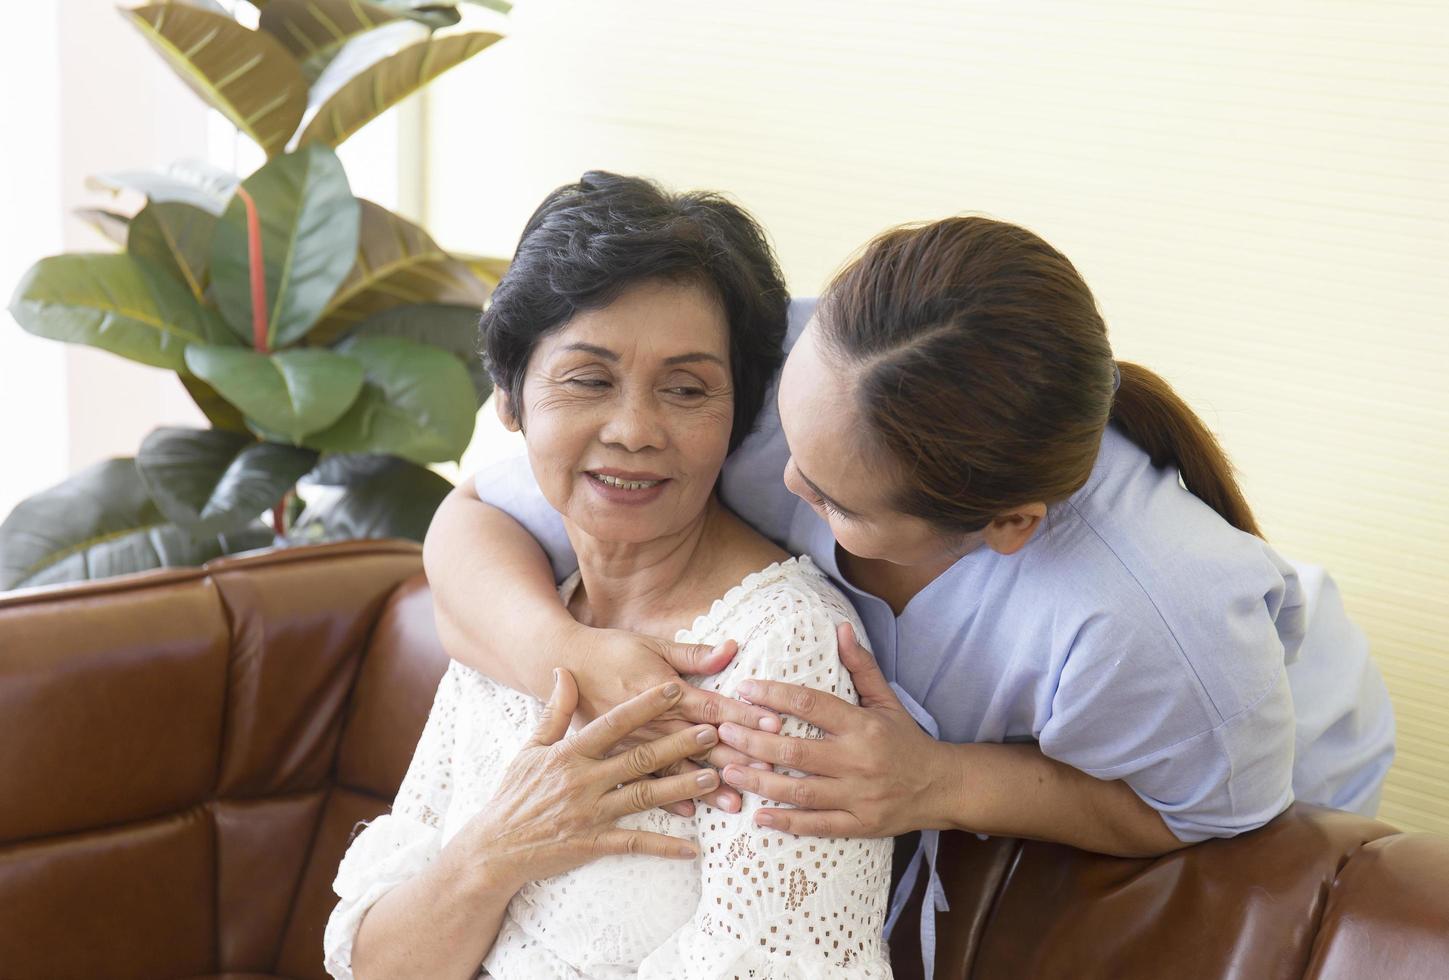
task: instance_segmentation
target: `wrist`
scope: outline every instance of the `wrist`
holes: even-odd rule
[[[444,849],[437,867],[447,889],[469,902],[475,903],[490,896],[502,895],[509,900],[529,879],[513,869],[510,862],[486,845],[479,847],[466,847],[465,834],[460,833],[453,843]]]
[[[536,657],[534,684],[536,697],[546,702],[551,695],[554,684],[553,672],[555,668],[562,667],[577,675],[580,658],[577,653],[586,645],[591,629],[578,623],[566,609],[562,608],[556,614],[552,615],[546,627],[537,635],[538,649],[541,653]]]
[[[921,796],[925,810],[921,824],[922,829],[955,830],[970,830],[970,816],[967,812],[971,796],[966,787],[971,745],[934,740],[934,747],[928,762],[927,770],[930,774],[930,786]]]

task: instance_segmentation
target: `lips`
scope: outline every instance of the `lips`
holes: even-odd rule
[[[645,489],[663,482],[668,479],[659,473],[642,471],[630,471],[614,468],[600,468],[586,471],[587,475],[605,485],[623,489]]]
[[[625,471],[614,469],[599,469],[586,471],[589,484],[602,498],[615,504],[626,505],[644,505],[656,500],[663,494],[670,479],[659,474],[650,472]]]

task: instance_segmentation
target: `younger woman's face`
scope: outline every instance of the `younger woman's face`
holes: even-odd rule
[[[733,421],[733,393],[728,346],[728,323],[720,303],[709,291],[694,285],[646,282],[628,289],[605,308],[582,312],[540,341],[530,356],[523,385],[522,421],[530,463],[544,496],[570,523],[599,541],[641,543],[682,531],[705,511],[727,452]],[[518,422],[504,410],[506,424]]]
[[[946,540],[924,520],[895,510],[891,503],[901,478],[900,465],[869,442],[855,402],[858,368],[843,364],[821,349],[818,324],[812,320],[789,354],[780,377],[778,403],[781,424],[791,455],[784,474],[786,486],[827,521],[839,546],[852,555],[904,565],[939,564],[980,545],[979,534],[967,540]]]

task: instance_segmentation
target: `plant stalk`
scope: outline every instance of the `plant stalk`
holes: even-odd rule
[[[243,202],[247,215],[248,257],[253,327],[253,348],[260,353],[269,353],[265,271],[259,218],[254,200],[244,187],[238,186],[236,192]]]

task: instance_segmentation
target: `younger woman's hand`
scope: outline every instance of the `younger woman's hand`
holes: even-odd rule
[[[715,728],[703,725],[688,727],[617,754],[610,754],[626,736],[676,707],[688,685],[672,681],[631,697],[570,736],[567,732],[577,704],[577,687],[568,670],[556,670],[554,689],[533,737],[508,766],[497,792],[486,808],[469,821],[447,848],[452,860],[479,864],[491,880],[516,890],[527,881],[551,877],[609,854],[644,854],[677,859],[694,858],[697,850],[687,842],[667,835],[620,829],[615,824],[620,817],[708,792],[718,785],[718,774],[710,768],[656,779],[649,774],[707,750],[718,740]]]

